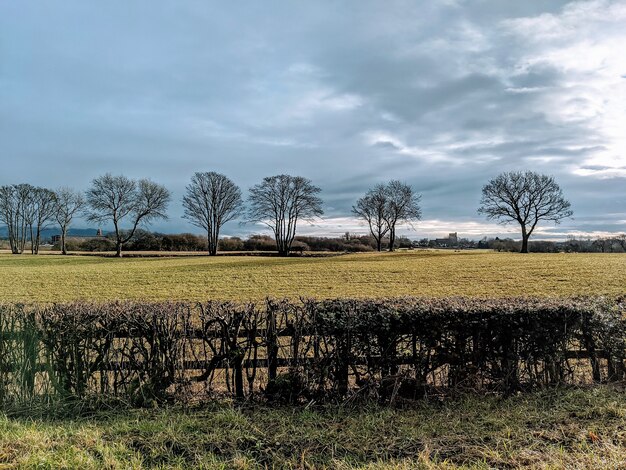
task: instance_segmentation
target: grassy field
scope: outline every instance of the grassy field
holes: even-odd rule
[[[184,300],[228,299],[235,300],[256,300],[268,297],[338,297],[342,296],[371,297],[409,295],[418,296],[474,296],[487,297],[524,296],[617,295],[626,293],[626,254],[534,254],[526,255],[480,251],[441,251],[404,252],[389,254],[358,254],[319,258],[234,257],[224,256],[217,257],[111,258],[85,256],[25,255],[0,254],[0,301],[65,301],[78,299],[101,300],[123,299]]]
[[[521,395],[506,399],[470,397],[442,403],[424,402],[400,409],[374,407],[313,409],[249,407],[238,408],[225,403],[197,409],[130,410],[116,413],[99,412],[89,417],[49,419],[0,416],[0,468],[220,468],[228,469],[277,468],[388,468],[397,469],[420,468],[623,468],[626,457],[626,403],[623,390],[602,386],[587,390],[561,390]]]
[[[417,402],[400,409],[375,407],[268,408],[261,405],[238,407],[222,401],[194,409],[170,408],[139,410],[98,411],[88,415],[51,410],[59,417],[51,418],[49,408],[40,415],[35,409],[10,414],[0,412],[0,468],[373,468],[626,468],[626,402],[624,390],[603,385],[588,389],[565,389],[525,394],[505,399],[477,396],[449,400]],[[449,296],[454,295],[492,297],[521,296],[621,295],[626,293],[626,254],[510,254],[481,251],[417,251],[391,254],[358,254],[323,258],[223,257],[211,258],[200,256],[119,259],[87,256],[25,255],[0,254],[0,302],[137,299],[158,300],[203,300],[210,299],[257,300],[267,297],[312,297]]]

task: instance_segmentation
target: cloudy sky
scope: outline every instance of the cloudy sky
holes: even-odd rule
[[[366,229],[350,217],[350,206],[370,185],[393,178],[403,179],[422,193],[424,218],[410,237],[437,236],[453,231],[470,238],[507,233],[508,229],[487,222],[476,213],[482,184],[503,170],[530,169],[555,175],[572,204],[575,216],[557,227],[545,225],[539,234],[543,239],[626,230],[626,0],[581,2],[476,0],[408,1],[181,1],[0,1],[0,184],[23,182],[51,187],[66,185],[85,190],[92,178],[105,172],[152,179],[167,186],[173,194],[169,220],[152,228],[171,232],[193,230],[180,216],[183,190],[193,171],[223,171],[245,190],[263,177],[284,172],[308,177],[323,189],[326,217],[305,228],[306,232],[330,235]],[[227,233],[260,232],[257,226],[230,224]]]

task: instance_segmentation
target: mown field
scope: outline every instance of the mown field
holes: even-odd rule
[[[526,255],[480,251],[436,251],[432,250],[381,254],[357,254],[329,257],[301,257],[285,258],[250,256],[124,258],[120,259],[88,256],[20,255],[0,254],[0,301],[33,301],[52,302],[82,299],[99,301],[121,299],[164,300],[258,300],[268,297],[382,297],[407,295],[418,296],[470,296],[477,297],[605,295],[620,295],[626,293],[626,254],[532,254]]]

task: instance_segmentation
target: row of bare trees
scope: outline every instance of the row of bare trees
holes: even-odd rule
[[[521,253],[528,253],[528,245],[529,239],[541,221],[550,221],[557,224],[564,219],[572,216],[571,203],[566,200],[560,187],[552,176],[529,171],[504,172],[483,186],[481,204],[478,211],[489,219],[502,224],[516,223],[520,225],[522,238]],[[380,184],[369,190],[352,208],[353,214],[367,223],[372,236],[376,241],[378,251],[381,251],[382,240],[387,235],[389,239],[389,252],[394,250],[396,226],[401,223],[410,224],[421,219],[420,197],[409,185],[393,180],[386,184]]]
[[[23,253],[28,240],[33,254],[38,254],[42,230],[56,222],[61,230],[61,251],[66,254],[66,239],[69,228],[75,217],[84,216],[89,222],[112,225],[117,256],[122,256],[122,247],[132,239],[140,225],[167,218],[167,208],[172,196],[165,187],[148,179],[134,180],[121,175],[106,174],[93,180],[85,195],[66,187],[55,191],[26,184],[0,186],[0,221],[6,224],[11,250],[14,254]],[[248,205],[245,211],[241,189],[226,176],[215,172],[194,173],[183,198],[184,218],[206,232],[209,255],[216,255],[220,232],[224,224],[239,217],[244,217],[247,221],[264,224],[273,232],[278,254],[289,255],[300,222],[323,216],[322,201],[319,197],[321,190],[306,178],[282,174],[265,178],[249,189]],[[483,187],[480,213],[503,224],[518,222],[522,232],[522,252],[528,252],[528,240],[541,220],[557,222],[572,215],[569,202],[565,199],[559,186],[552,177],[528,171],[503,173]],[[397,227],[404,224],[410,225],[421,219],[420,195],[409,185],[397,180],[377,185],[356,201],[352,209],[354,215],[366,223],[381,252],[383,238],[388,237],[390,251],[394,250]]]
[[[521,253],[528,253],[528,240],[542,220],[557,223],[573,214],[570,203],[564,197],[561,189],[552,176],[527,171],[502,173],[483,187],[481,205],[478,212],[502,224],[519,223],[522,235]],[[249,204],[247,215],[248,220],[265,224],[273,231],[279,255],[288,255],[296,234],[297,223],[301,220],[309,220],[323,214],[321,201],[318,196],[320,189],[304,178],[285,175],[280,175],[267,178],[250,189]],[[378,251],[382,250],[382,241],[386,236],[389,240],[389,251],[394,251],[397,227],[401,225],[411,225],[421,219],[422,213],[420,204],[421,196],[409,185],[397,180],[392,180],[384,184],[378,184],[357,201],[352,210],[354,215],[366,223],[372,236],[376,241]],[[206,229],[210,254],[216,254],[220,229],[224,223],[242,214],[243,202],[240,189],[229,179],[222,174],[212,173],[195,173],[184,197],[185,217],[197,226]]]
[[[66,240],[69,229],[74,219],[81,215],[93,222],[112,222],[115,230],[117,256],[121,256],[122,245],[131,239],[140,223],[166,216],[165,211],[170,198],[169,193],[164,187],[145,179],[135,181],[123,176],[113,176],[108,174],[92,180],[92,186],[85,194],[66,187],[54,191],[25,184],[7,185],[0,187],[0,221],[6,225],[10,247],[13,254],[22,254],[29,240],[32,254],[38,254],[41,241],[41,232],[56,223],[61,231],[61,252],[67,255]],[[130,220],[131,230],[122,230],[122,224]]]
[[[122,256],[123,246],[131,240],[140,226],[149,224],[155,220],[167,218],[167,208],[171,198],[170,192],[163,186],[147,179],[134,180],[121,175],[117,176],[106,174],[93,180],[85,194],[64,187],[56,191],[24,184],[0,186],[0,221],[6,225],[11,248],[14,254],[21,254],[30,240],[32,254],[37,254],[41,240],[41,232],[56,221],[61,230],[61,251],[66,254],[66,239],[71,224],[76,216],[82,216],[92,223],[112,224],[117,256]],[[268,226],[274,234],[279,255],[287,255],[291,249],[296,233],[298,222],[323,215],[322,201],[318,196],[321,190],[309,180],[300,176],[278,175],[264,178],[262,182],[250,188],[248,210],[244,211],[241,189],[231,180],[222,174],[212,172],[194,174],[183,198],[184,218],[206,231],[210,256],[216,254],[220,232],[224,224],[240,216],[246,216],[247,221],[263,223]]]
[[[237,185],[224,175],[213,172],[195,173],[187,187],[183,202],[185,211],[183,216],[193,224],[206,231],[210,255],[216,255],[220,230],[225,223],[240,216],[245,216],[248,221],[261,223],[267,226],[273,233],[279,255],[289,255],[296,233],[298,222],[310,220],[323,214],[322,200],[317,196],[322,190],[306,178],[282,174],[264,178],[262,182],[250,188],[249,193],[248,208],[245,212],[241,191]]]
[[[58,223],[61,228],[63,240],[75,214],[83,207],[83,196],[68,188],[62,188],[55,192],[45,188],[32,186],[28,184],[15,184],[0,187],[0,220],[6,225],[11,252],[18,255],[24,252],[28,240],[32,254],[38,254],[41,241],[41,232],[54,223]]]

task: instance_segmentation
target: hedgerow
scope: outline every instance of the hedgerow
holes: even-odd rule
[[[168,401],[183,402],[226,395],[241,399],[257,397],[270,401],[351,400],[367,399],[389,402],[463,390],[505,394],[547,386],[623,380],[626,349],[625,306],[622,300],[601,298],[543,299],[396,298],[372,300],[343,299],[323,300],[268,300],[261,304],[222,302],[187,303],[181,302],[157,303],[121,302],[108,303],[0,304],[0,402],[4,404],[91,398],[123,400],[138,406]]]

